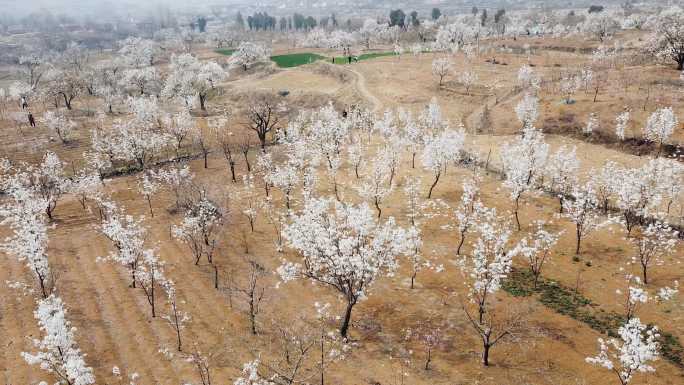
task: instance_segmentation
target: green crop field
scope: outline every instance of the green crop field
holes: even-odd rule
[[[382,57],[390,56],[394,56],[397,55],[393,52],[387,51],[389,52],[382,52],[366,53],[359,56],[358,59],[360,61],[372,59]],[[338,56],[340,57],[335,57],[335,64],[348,64],[348,58],[345,56]]]
[[[232,55],[235,51],[235,49],[218,49],[214,52],[227,56],[228,56]]]
[[[332,58],[312,53],[296,53],[292,54],[288,54],[271,56],[270,59],[275,62],[278,67],[285,68],[295,67],[312,63],[321,60],[326,60],[330,61]],[[359,56],[359,61],[362,61],[376,58],[390,56],[395,56],[395,52],[380,52],[366,53]],[[235,49],[217,49],[215,52],[223,55],[230,56],[235,52]],[[335,57],[335,64],[347,64],[348,60],[346,56]]]
[[[273,61],[279,66],[277,67],[286,68],[295,67],[303,65],[312,63],[318,60],[325,59],[325,57],[323,56],[311,53],[298,53],[294,54],[291,54],[272,56],[271,59]]]

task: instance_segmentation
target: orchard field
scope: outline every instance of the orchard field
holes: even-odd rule
[[[673,8],[656,11],[606,9],[569,25],[566,21],[541,23],[531,12],[508,13],[507,22],[471,14],[439,18],[395,28],[369,18],[356,30],[319,27],[282,33],[222,25],[202,32],[165,32],[150,39],[131,36],[108,49],[91,49],[74,42],[57,51],[34,48],[14,35],[2,36],[4,42],[17,42],[26,53],[0,68],[0,208],[2,252],[0,259],[0,375],[5,384],[224,384],[247,385],[324,384],[356,385],[443,384],[680,384],[684,382],[684,306],[678,284],[684,276],[682,232],[684,221],[684,74],[672,58],[672,36],[684,47],[684,10]]]

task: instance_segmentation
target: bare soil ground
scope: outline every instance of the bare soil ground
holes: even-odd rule
[[[608,371],[585,364],[584,357],[595,355],[598,332],[587,325],[541,304],[536,297],[514,297],[501,291],[497,306],[519,309],[529,314],[527,333],[493,349],[491,368],[480,366],[480,343],[468,325],[460,304],[465,295],[461,273],[453,264],[458,235],[441,227],[449,220],[440,218],[424,224],[424,252],[445,268],[445,272],[420,272],[415,289],[410,289],[407,265],[394,277],[381,280],[367,300],[356,307],[352,336],[358,344],[346,359],[329,368],[327,383],[345,385],[374,384],[609,384],[615,380]],[[285,325],[301,315],[314,316],[314,302],[330,302],[335,312],[342,312],[341,302],[326,289],[303,282],[289,283],[267,291],[264,313],[260,315],[261,336],[251,336],[243,302],[226,291],[229,278],[244,274],[244,255],[256,258],[271,271],[285,258],[294,258],[293,252],[278,253],[274,245],[274,229],[261,215],[253,233],[241,212],[241,201],[230,194],[238,187],[231,183],[226,162],[218,153],[211,154],[207,170],[199,160],[190,163],[198,181],[211,189],[214,196],[229,196],[230,220],[223,229],[216,260],[220,273],[219,290],[214,289],[213,270],[204,262],[194,267],[188,248],[169,237],[169,227],[182,219],[169,211],[174,201],[168,190],[153,197],[154,219],[148,215],[146,202],[138,192],[135,174],[106,180],[106,189],[131,215],[146,215],[150,244],[156,244],[169,276],[176,282],[183,309],[193,318],[184,334],[185,349],[197,348],[212,355],[212,384],[232,383],[243,364],[259,352],[269,358],[269,340],[277,337],[270,321]],[[497,53],[496,58],[508,65],[490,65],[485,54],[467,63],[462,54],[456,56],[456,71],[470,66],[480,77],[478,83],[469,93],[451,77],[441,90],[430,72],[432,54],[375,59],[349,67],[350,77],[321,74],[320,64],[276,71],[271,76],[237,75],[226,83],[226,96],[209,104],[235,106],[229,94],[255,89],[290,91],[295,99],[335,99],[347,104],[364,103],[375,110],[402,107],[417,112],[435,96],[452,125],[463,122],[469,133],[468,146],[484,160],[491,152],[492,168],[498,167],[497,147],[517,131],[515,78],[521,63],[532,62],[547,76],[557,69],[553,64],[587,60],[582,54],[539,48],[532,55]],[[108,254],[112,246],[99,234],[97,214],[84,212],[76,200],[69,197],[60,202],[50,234],[49,257],[57,274],[59,293],[67,305],[79,344],[101,384],[116,383],[111,366],[141,374],[140,384],[181,384],[199,381],[193,367],[180,359],[166,359],[158,350],[175,346],[173,331],[158,318],[152,319],[143,292],[130,287],[126,271],[112,264],[97,262],[95,258]],[[542,275],[576,290],[602,310],[621,312],[623,299],[615,290],[624,290],[620,269],[634,252],[622,229],[610,226],[587,237],[581,261],[574,261],[574,232],[568,220],[555,218],[558,201],[546,195],[524,195],[521,213],[524,237],[535,219],[553,220],[554,227],[565,231]],[[3,256],[0,263],[0,332],[3,348],[0,357],[0,372],[5,384],[33,384],[47,378],[45,373],[24,363],[19,353],[32,350],[30,338],[40,335],[33,317],[34,301],[3,284],[7,281],[33,281],[28,270],[11,256]],[[592,94],[579,92],[573,105],[560,104],[560,96],[544,89],[540,123],[569,112],[583,122],[590,111],[600,113],[602,127],[612,127],[613,118],[627,104],[634,112],[635,120],[629,134],[636,136],[648,114],[657,104],[672,104],[681,118],[684,108],[678,92],[658,93],[643,112],[644,94],[639,89],[656,76],[676,77],[670,70],[655,68],[628,68],[636,80],[626,89],[610,88],[594,103]],[[81,154],[89,147],[88,120],[82,117],[76,141],[67,146],[51,139],[45,127],[19,130],[7,121],[1,123],[0,155],[16,161],[37,162],[47,148],[58,153],[67,163],[81,164]],[[648,158],[560,134],[546,136],[553,150],[561,145],[576,145],[585,175],[609,160],[632,166],[643,164]],[[424,348],[404,341],[405,331],[431,316],[445,324],[445,343],[434,351],[432,371],[423,370]],[[684,342],[684,302],[680,297],[664,305],[648,305],[638,310],[642,321],[656,324]],[[411,169],[409,156],[405,154],[394,192],[384,205],[383,217],[393,216],[406,225],[402,180],[409,175],[420,176],[427,187],[432,178],[419,168]],[[461,196],[461,184],[474,170],[452,167],[436,188],[434,197],[454,206]],[[662,358],[655,373],[638,374],[634,382],[653,385],[680,384],[684,381],[684,369]],[[653,268],[651,290],[684,278],[682,242],[665,266]],[[483,179],[483,201],[503,213],[511,209],[510,199],[494,172]],[[345,168],[340,178],[342,196],[357,202],[353,171]],[[491,105],[492,127],[476,134],[477,115],[485,104]],[[485,86],[496,79],[499,83],[495,98]],[[684,130],[678,129],[675,140],[684,142]],[[271,289],[278,280],[270,275],[266,281]],[[243,162],[238,162],[238,176],[246,172]],[[282,197],[275,191],[276,205],[283,205]],[[320,188],[330,195],[330,186],[323,182]],[[560,44],[551,40],[542,44],[548,47]],[[235,130],[244,130],[236,117]],[[409,377],[401,382],[402,371]],[[215,57],[205,51],[202,57]]]

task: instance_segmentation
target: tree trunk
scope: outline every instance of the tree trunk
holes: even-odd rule
[[[648,284],[647,264],[643,263],[641,263],[642,267],[642,275],[643,281],[645,285]]]
[[[131,271],[131,279],[132,281],[131,286],[132,288],[136,288],[136,284],[135,265],[134,263],[129,264]]]
[[[515,209],[514,214],[518,231],[521,231],[521,227],[519,219],[518,210],[519,212],[519,203],[520,195],[518,195],[515,200]]]
[[[177,351],[180,352],[182,351],[182,342],[181,338],[180,329],[179,325],[176,325],[177,343]]]
[[[206,96],[200,95],[199,96],[200,106],[202,111],[206,111],[206,107],[205,104],[206,100]]]
[[[483,343],[483,350],[482,361],[484,366],[489,366],[489,351],[491,347],[487,342]]]
[[[465,231],[462,231],[460,235],[461,235],[460,238],[459,244],[457,248],[457,255],[461,255],[460,250],[461,252],[462,245],[464,244],[465,236]]]
[[[155,318],[156,316],[155,296],[154,291],[154,280],[152,280],[152,284],[150,289],[151,291],[151,296],[150,300],[151,304],[152,317]]]
[[[235,169],[235,163],[231,161],[230,164],[229,162],[230,167],[232,182],[234,183],[236,182]]]
[[[38,278],[41,289],[42,295],[44,299],[48,297],[47,290],[45,284],[45,278],[39,273],[37,268],[36,267],[35,271]]]
[[[243,154],[245,161],[248,173],[249,172],[251,172],[251,165],[248,158],[248,152],[243,152]]]
[[[65,107],[69,110],[71,110],[72,109],[70,97],[69,99],[66,95],[67,94],[62,94],[65,103]]]
[[[346,308],[344,318],[340,328],[340,333],[342,337],[346,339],[348,334],[348,330],[350,323],[352,311],[355,304],[355,301],[349,301]]]
[[[430,369],[431,357],[431,348],[428,348],[427,351],[427,356],[425,364],[425,370],[429,370]]]
[[[576,249],[575,253],[576,255],[580,255],[581,241],[581,229],[579,224],[577,224],[576,227]]]
[[[374,203],[375,206],[378,213],[377,218],[379,219],[381,216],[382,211],[379,205],[379,202],[377,198],[375,198]]]
[[[150,213],[152,218],[154,218],[154,214],[151,202],[151,198],[150,196],[146,196],[149,208]]]
[[[427,197],[429,199],[431,199],[431,195],[435,186],[436,186],[440,178],[441,174],[441,169],[440,167],[440,172],[436,174],[435,180],[434,180],[433,184],[432,184]]]

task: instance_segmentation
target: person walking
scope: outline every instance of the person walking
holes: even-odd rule
[[[28,108],[28,104],[26,99],[23,95],[21,98],[21,102],[22,110]]]
[[[36,122],[34,117],[30,111],[29,110],[28,116],[28,120],[31,127],[36,127]]]

